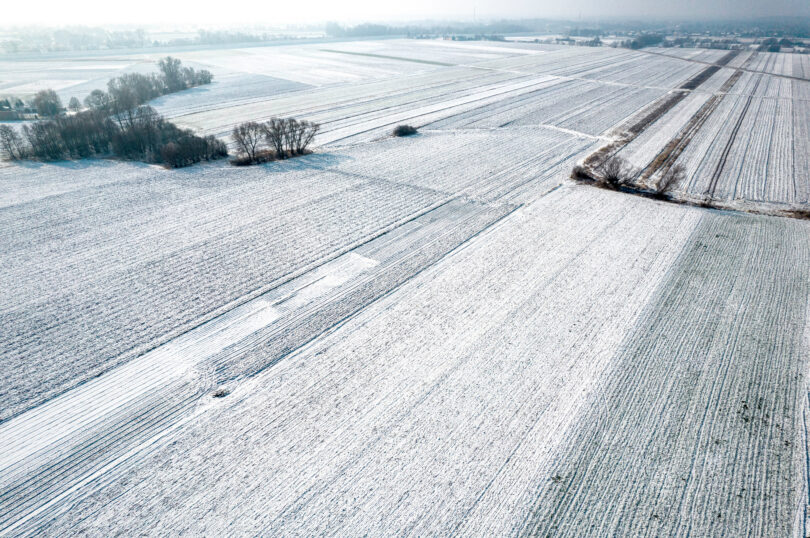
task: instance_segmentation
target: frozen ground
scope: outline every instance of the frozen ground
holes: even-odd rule
[[[808,502],[806,438],[810,222],[684,207],[578,185],[567,179],[573,165],[616,138],[632,122],[723,55],[713,51],[638,52],[525,44],[388,41],[183,52],[181,59],[215,70],[215,85],[158,99],[156,106],[180,123],[223,136],[234,122],[290,114],[324,123],[315,155],[246,169],[220,163],[175,170],[109,160],[0,166],[0,367],[0,535],[323,535],[333,535],[803,536]],[[743,196],[745,202],[800,203],[806,192],[806,123],[794,113],[808,102],[805,83],[788,77],[803,65],[778,55],[750,55],[717,72],[620,150],[641,169],[688,126],[691,139],[677,156],[690,169],[690,185],[711,185],[716,196]],[[71,70],[111,72],[154,58],[102,58],[76,59]],[[57,73],[66,61],[43,59],[42,80],[72,80]],[[417,124],[420,134],[402,139],[385,136],[400,121]],[[30,58],[7,72],[34,75]]]

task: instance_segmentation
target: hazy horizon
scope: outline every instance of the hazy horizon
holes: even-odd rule
[[[472,2],[461,0],[445,0],[439,3],[426,0],[413,0],[407,3],[385,4],[368,0],[357,0],[336,3],[325,0],[306,0],[302,2],[271,5],[253,0],[242,1],[237,7],[224,9],[220,2],[205,0],[196,3],[192,12],[187,6],[149,0],[143,0],[136,11],[110,11],[109,4],[96,0],[80,0],[72,3],[50,2],[35,11],[22,3],[11,3],[4,11],[2,26],[25,25],[40,25],[44,26],[145,24],[182,26],[187,25],[279,25],[313,23],[332,21],[347,24],[366,22],[408,22],[418,20],[472,20],[549,18],[574,20],[615,19],[663,19],[686,20],[715,19],[738,20],[769,17],[810,17],[810,3],[803,0],[777,0],[766,3],[754,0],[687,0],[677,3],[652,3],[641,0],[573,0],[564,3],[526,0],[483,0]]]

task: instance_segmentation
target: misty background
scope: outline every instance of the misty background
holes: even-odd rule
[[[34,7],[24,2],[8,2],[3,8],[0,26],[23,25],[53,25],[170,24],[176,26],[187,24],[228,25],[246,24],[288,25],[333,21],[349,24],[364,22],[395,22],[442,20],[475,21],[491,19],[560,18],[575,20],[614,19],[618,18],[691,20],[700,19],[738,20],[773,17],[810,17],[810,3],[806,0],[683,0],[675,2],[640,0],[568,0],[563,2],[548,0],[446,0],[439,2],[428,0],[410,0],[406,2],[383,2],[372,0],[333,1],[313,0],[264,2],[248,0],[227,4],[217,0],[202,0],[192,4],[149,0],[143,0],[134,5],[94,0],[80,0],[69,2],[49,0]]]

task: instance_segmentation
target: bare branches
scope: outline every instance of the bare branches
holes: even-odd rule
[[[242,124],[235,126],[232,133],[233,138],[240,152],[246,155],[252,161],[256,160],[257,152],[259,151],[262,138],[265,132],[264,128],[261,124],[254,122],[247,122]]]
[[[677,164],[669,168],[658,181],[655,187],[656,195],[662,196],[674,190],[676,187],[684,182],[686,174],[685,168],[683,165]]]
[[[605,185],[612,188],[618,188],[631,182],[635,172],[632,168],[623,158],[613,155],[602,160],[595,166],[595,170],[598,176],[599,181]]]
[[[285,131],[286,127],[283,119],[277,118],[272,118],[264,124],[264,135],[267,142],[274,153],[279,157],[284,154],[285,136]]]
[[[251,122],[245,123],[235,127],[233,133],[233,137],[243,157],[233,161],[234,164],[241,165],[287,158],[308,153],[308,149],[319,129],[319,125],[305,120],[297,120],[293,118],[273,118],[262,124]],[[262,140],[266,144],[265,148],[262,144]]]
[[[305,120],[301,121],[293,119],[288,119],[288,144],[287,151],[292,155],[296,155],[305,153],[308,147],[312,142],[320,127],[319,125]]]
[[[21,136],[19,134],[14,128],[8,125],[0,125],[0,147],[10,160],[18,160],[24,158],[27,153],[26,148]]]

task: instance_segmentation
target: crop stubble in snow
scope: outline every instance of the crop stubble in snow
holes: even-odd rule
[[[136,533],[291,533],[516,534],[788,534],[804,506],[799,401],[805,393],[808,232],[807,223],[689,209],[561,183],[575,162],[605,143],[625,124],[723,56],[723,51],[663,51],[683,59],[621,49],[389,40],[312,46],[188,52],[182,59],[211,61],[219,82],[207,88],[165,97],[156,104],[178,121],[221,135],[236,121],[289,114],[323,123],[319,154],[243,170],[217,164],[170,172],[135,164],[92,162],[0,167],[1,266],[0,360],[5,372],[0,420],[0,437],[11,449],[0,454],[0,531],[107,534],[117,527]],[[680,157],[692,175],[689,188],[701,192],[711,180],[716,197],[777,202],[807,201],[807,82],[784,78],[807,64],[778,55],[740,54],[622,150],[639,168],[647,165],[709,99],[718,103]],[[380,139],[399,121],[417,124],[421,134],[407,139]],[[53,62],[33,62],[19,67],[20,84]],[[233,392],[224,399],[203,398],[222,382]]]
[[[229,396],[233,404],[213,410],[116,483],[94,495],[48,529],[52,534],[72,528],[98,533],[113,521],[137,532],[241,533],[245,532],[317,534],[328,529],[346,534],[376,533],[393,528],[416,534],[454,531],[501,534],[516,531],[532,502],[534,489],[548,480],[559,433],[570,427],[618,345],[688,239],[699,213],[588,189],[561,189],[510,217],[393,294],[366,309],[341,328],[269,370]]]
[[[586,407],[555,460],[554,472],[560,479],[540,490],[535,511],[524,530],[531,535],[663,535],[790,536],[798,511],[804,509],[802,490],[804,447],[800,441],[807,357],[801,343],[808,296],[807,264],[810,259],[810,228],[804,223],[780,219],[706,213],[683,253],[626,340],[603,382],[603,393]]]
[[[319,170],[276,174],[270,183],[258,170],[246,176],[226,167],[209,168],[210,179],[160,170],[146,174],[136,165],[131,182],[125,176],[118,182],[71,191],[0,209],[3,230],[0,248],[4,260],[0,273],[4,293],[0,313],[0,357],[6,378],[0,390],[4,403],[0,419],[4,419],[121,361],[121,354],[146,349],[151,342],[291,272],[373,234],[376,230],[447,198],[436,191]]]

